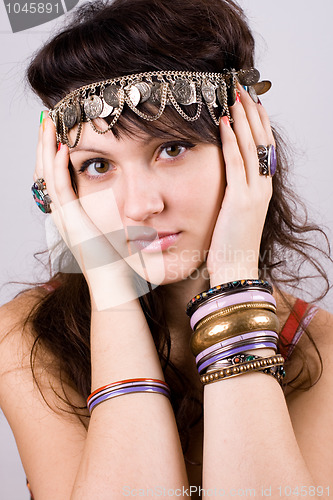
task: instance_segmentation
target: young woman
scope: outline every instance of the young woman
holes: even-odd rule
[[[306,260],[324,277],[325,273],[311,255],[311,245],[303,236],[318,229],[298,220],[291,207],[292,194],[287,185],[287,161],[283,144],[273,130],[257,95],[269,89],[270,82],[261,82],[253,60],[254,42],[241,10],[230,0],[116,0],[111,3],[89,3],[78,10],[72,23],[37,54],[28,69],[29,82],[47,107],[40,127],[33,191],[38,207],[51,215],[74,260],[63,254],[55,258],[57,271],[49,282],[22,294],[1,309],[2,339],[0,346],[0,404],[14,432],[26,474],[35,499],[121,498],[125,496],[270,496],[276,499],[291,494],[328,497],[332,483],[332,400],[330,362],[332,355],[332,316],[283,292],[283,284],[296,285],[302,277],[287,263],[286,252]]]

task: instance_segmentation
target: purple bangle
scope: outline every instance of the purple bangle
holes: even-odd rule
[[[96,399],[95,399],[93,403],[89,404],[88,409],[91,414],[93,409],[98,405],[106,400],[123,395],[131,393],[144,393],[148,392],[153,393],[158,393],[164,395],[169,398],[169,392],[163,388],[157,387],[138,386],[136,387],[129,387],[121,389],[114,390]]]
[[[145,381],[143,385],[143,381],[135,381],[137,382],[129,381],[131,382],[124,383],[120,383],[110,388],[106,387],[106,388],[97,392],[94,396],[90,398],[89,403],[90,404],[94,402],[97,399],[106,394],[110,394],[111,392],[116,391],[120,389],[124,389],[130,387],[139,387],[137,386],[144,387],[142,386],[151,387],[158,387],[162,388],[168,392],[169,388],[163,383],[159,383],[156,381],[149,382]]]
[[[207,301],[194,312],[190,320],[190,324],[193,331],[197,323],[202,319],[209,314],[224,308],[227,307],[245,302],[249,302],[264,301],[271,303],[276,306],[276,302],[274,298],[270,293],[259,290],[250,290],[219,298],[213,298]]]
[[[255,343],[246,345],[241,349],[238,347],[217,355],[210,358],[206,361],[198,365],[197,368],[200,375],[205,368],[206,368],[210,365],[216,362],[226,358],[234,354],[240,354],[240,353],[254,349],[265,348],[273,348],[276,352],[276,345],[272,342],[261,342],[259,343]]]
[[[268,335],[277,339],[278,339],[278,335],[276,332],[263,330],[261,331],[256,331],[250,332],[240,335],[236,337],[232,337],[223,341],[217,343],[209,347],[203,351],[199,353],[196,357],[196,363],[198,364],[199,361],[207,355],[219,349],[235,343],[236,342],[244,340],[252,340],[253,338],[264,337]]]

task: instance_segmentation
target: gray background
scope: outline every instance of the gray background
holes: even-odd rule
[[[256,64],[263,77],[273,81],[273,88],[262,100],[273,121],[281,126],[296,150],[295,165],[293,175],[298,191],[305,199],[312,218],[327,227],[332,241],[333,220],[331,196],[333,175],[332,168],[332,113],[333,101],[331,96],[333,35],[331,25],[333,13],[333,3],[329,0],[280,0],[275,2],[266,0],[241,0],[240,4],[245,8],[258,42]],[[0,305],[9,300],[20,287],[1,286],[9,280],[36,280],[42,277],[41,269],[34,261],[32,253],[46,248],[44,232],[44,218],[34,206],[30,192],[41,105],[24,85],[24,71],[30,56],[61,22],[61,18],[36,28],[19,33],[13,34],[3,4],[0,4],[0,42],[1,156],[0,213],[1,245],[0,274]],[[28,498],[23,471],[13,438],[4,417],[0,411],[0,499],[15,500]],[[332,311],[332,292],[326,299],[323,305]]]

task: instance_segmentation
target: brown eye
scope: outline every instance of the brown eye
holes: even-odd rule
[[[186,146],[179,144],[175,143],[173,144],[167,145],[161,148],[160,158],[164,159],[173,158],[174,158],[182,154],[187,148]]]
[[[173,146],[169,146],[165,149],[168,155],[172,157],[178,156],[182,151],[183,148],[181,146],[177,145],[171,145]]]
[[[91,164],[91,165],[96,172],[102,174],[107,172],[109,168],[109,164],[105,161],[99,161]]]

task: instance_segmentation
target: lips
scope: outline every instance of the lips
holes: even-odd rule
[[[155,229],[146,227],[145,228],[139,227],[130,227],[128,233],[128,240],[132,251],[136,252],[139,250],[145,250],[149,252],[163,251],[171,246],[178,238],[180,233],[171,231],[156,231]]]

